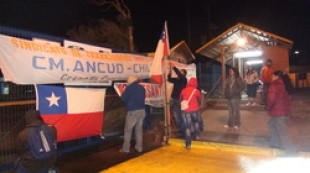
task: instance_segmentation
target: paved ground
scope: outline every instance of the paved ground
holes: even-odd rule
[[[273,149],[253,147],[247,147],[236,145],[208,142],[194,141],[192,144],[191,150],[184,149],[184,140],[169,139],[169,144],[160,148],[127,161],[100,172],[113,173],[135,173],[139,172],[156,173],[193,173],[191,172],[200,173],[210,172],[213,173],[263,173],[275,173],[273,172],[289,173],[293,172],[297,173],[308,173],[310,169],[310,157],[306,155],[299,155],[299,157],[279,157],[281,151]]]
[[[205,130],[202,135],[203,140],[245,145],[263,147],[269,147],[269,136],[268,125],[269,117],[267,113],[262,105],[252,106],[245,106],[246,102],[247,101],[243,101],[241,107],[241,126],[239,130],[227,129],[223,127],[227,120],[227,112],[225,101],[216,101],[218,102],[215,106],[211,107],[204,111],[202,115],[205,127]],[[292,111],[291,122],[289,131],[292,141],[295,145],[299,151],[305,151],[310,152],[310,113],[310,90],[298,90],[294,96],[292,107]]]
[[[269,118],[263,106],[247,107],[244,101],[242,105],[241,118],[242,125],[239,130],[226,129],[222,126],[226,123],[227,115],[227,111],[225,101],[217,101],[218,103],[214,106],[209,108],[202,113],[205,128],[201,138],[205,141],[208,141],[258,147],[268,147],[268,138],[269,134],[268,129],[268,122]],[[123,154],[118,152],[121,145],[122,139],[115,139],[100,146],[63,157],[58,161],[58,165],[62,173],[75,173],[84,172],[91,173],[106,169],[114,165],[136,157],[155,149],[161,147],[161,142],[164,128],[162,121],[144,134],[145,139],[144,142],[145,149],[144,153],[131,152],[130,154]],[[302,151],[310,152],[310,113],[310,90],[300,90],[295,94],[294,102],[292,106],[293,110],[290,129],[290,135],[294,143],[299,150]]]

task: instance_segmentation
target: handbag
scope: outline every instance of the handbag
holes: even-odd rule
[[[189,105],[189,103],[193,95],[196,90],[197,89],[194,89],[191,94],[189,98],[187,99],[189,100],[182,100],[181,103],[181,110],[183,110],[183,111],[187,109],[188,109]]]

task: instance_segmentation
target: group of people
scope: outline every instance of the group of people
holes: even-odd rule
[[[191,78],[187,81],[186,74],[186,70],[182,69],[180,70],[176,67],[172,68],[176,75],[173,79],[172,76],[171,69],[168,75],[168,81],[174,84],[174,88],[171,96],[172,110],[173,116],[176,128],[185,138],[185,145],[186,149],[191,149],[191,141],[192,137],[198,140],[200,139],[200,133],[203,127],[202,119],[200,114],[201,98],[201,93],[198,89],[198,82],[196,78]],[[185,108],[181,106],[183,106],[184,102],[187,106]],[[191,130],[193,126],[193,131]]]
[[[171,78],[171,70],[168,76],[168,81],[174,84],[174,88],[171,96],[171,100],[173,111],[173,116],[176,124],[176,128],[180,131],[183,132],[186,140],[186,148],[190,150],[191,144],[191,140],[194,135],[195,140],[200,138],[199,134],[202,128],[202,122],[200,113],[201,95],[200,91],[197,89],[198,83],[196,78],[192,78],[188,81],[186,77],[186,70],[181,70],[175,67],[171,69],[173,69],[177,76],[176,78]],[[126,88],[122,94],[121,99],[126,103],[128,112],[125,118],[124,136],[124,140],[122,148],[119,151],[123,153],[130,153],[130,142],[132,134],[133,128],[135,131],[135,147],[134,147],[137,152],[143,152],[143,120],[145,116],[145,90],[139,83],[138,78],[134,76],[130,76],[127,81],[129,85]],[[182,108],[182,101],[187,101],[187,108],[185,109]],[[191,129],[192,125],[194,126],[194,133]]]
[[[270,134],[270,143],[271,147],[282,148],[289,152],[295,152],[294,148],[288,136],[288,127],[290,112],[290,103],[293,90],[290,80],[287,74],[273,69],[271,60],[267,60],[265,65],[261,71],[261,80],[263,81],[264,97],[266,108],[270,116],[269,126]],[[49,126],[45,124],[40,116],[40,112],[34,110],[26,112],[26,129],[19,134],[21,155],[16,163],[16,169],[18,173],[37,172],[58,172],[53,167],[57,156],[56,137],[56,130],[53,126]],[[185,148],[190,150],[192,138],[199,140],[203,125],[200,111],[201,101],[201,93],[198,87],[198,83],[196,78],[186,79],[186,70],[181,70],[175,67],[172,68],[176,74],[176,78],[172,78],[171,71],[168,75],[168,81],[174,84],[174,87],[171,98],[173,116],[176,127],[185,137]],[[139,84],[139,79],[135,76],[129,76],[128,80],[128,84],[121,96],[122,101],[126,103],[128,114],[125,116],[124,139],[122,147],[118,152],[129,153],[133,128],[135,132],[135,149],[138,153],[143,151],[143,124],[145,116],[145,90],[143,86]],[[223,127],[237,129],[241,126],[240,117],[240,110],[241,94],[245,88],[245,82],[240,76],[237,68],[230,68],[223,92],[224,96],[228,101],[228,117],[227,124]],[[255,71],[251,68],[245,78],[247,86],[249,101],[248,105],[253,105],[256,92],[256,84],[259,78]]]
[[[289,118],[291,113],[290,108],[290,103],[292,99],[293,89],[289,76],[285,73],[279,70],[275,70],[272,66],[272,60],[268,59],[265,64],[262,68],[260,72],[260,79],[257,73],[252,68],[248,71],[245,78],[246,86],[244,82],[236,68],[230,68],[229,75],[226,80],[224,90],[224,96],[228,102],[228,120],[226,125],[223,126],[226,128],[230,128],[239,129],[241,124],[240,119],[240,107],[241,95],[245,87],[247,87],[248,101],[247,105],[255,105],[255,100],[257,87],[257,83],[259,79],[263,81],[263,103],[270,117],[269,123],[270,139],[270,146],[272,147],[281,148],[290,153],[294,153],[295,151],[294,147],[291,142],[288,136],[288,132]]]

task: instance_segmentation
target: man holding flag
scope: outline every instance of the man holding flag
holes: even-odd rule
[[[183,130],[183,125],[181,116],[181,112],[180,95],[181,91],[186,87],[187,83],[186,73],[187,73],[185,69],[183,69],[179,70],[178,68],[174,67],[173,68],[173,69],[177,76],[176,78],[172,78],[171,75],[171,69],[168,75],[168,81],[174,84],[174,86],[171,97],[172,97],[172,101],[173,115],[176,128],[179,132],[182,132]]]

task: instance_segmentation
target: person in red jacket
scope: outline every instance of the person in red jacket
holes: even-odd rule
[[[284,149],[289,155],[295,152],[295,150],[288,135],[288,128],[290,112],[290,105],[291,99],[288,91],[285,82],[290,82],[282,79],[283,73],[282,71],[275,71],[272,76],[272,82],[270,86],[268,91],[267,104],[267,110],[270,117],[269,123],[270,137],[270,145],[271,147]]]
[[[190,79],[186,86],[181,92],[180,97],[180,101],[187,100],[188,102],[188,108],[184,110],[181,111],[183,122],[185,126],[185,141],[186,149],[190,149],[191,147],[191,129],[193,123],[195,130],[194,135],[196,139],[200,138],[199,134],[201,129],[200,124],[201,124],[200,119],[199,119],[201,115],[200,114],[201,94],[199,90],[197,89],[196,89],[198,85],[197,80],[196,78],[190,78]]]

